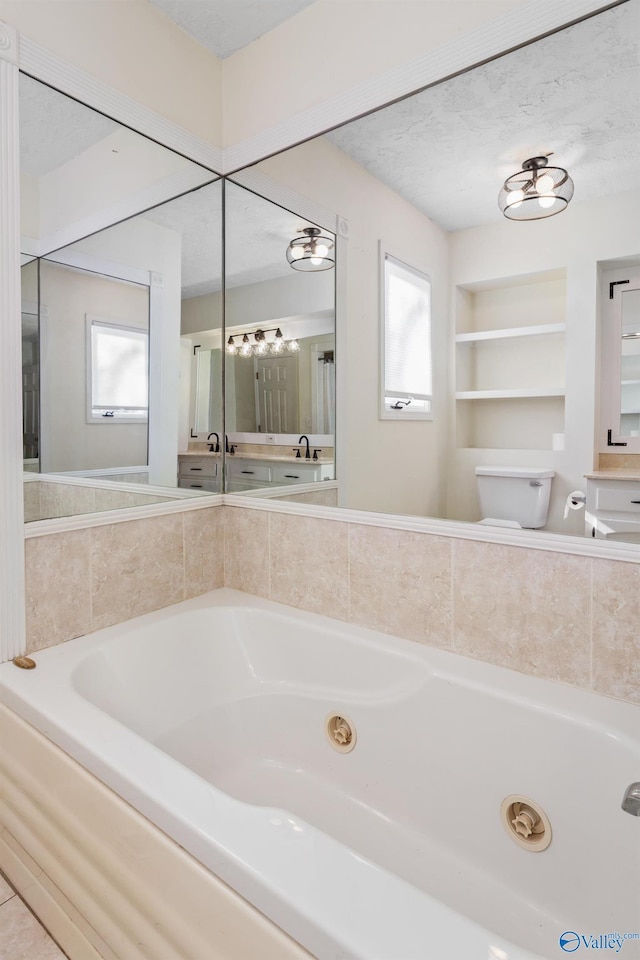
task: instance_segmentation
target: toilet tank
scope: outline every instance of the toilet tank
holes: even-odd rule
[[[554,471],[546,469],[519,467],[482,466],[475,469],[477,480],[482,519],[506,520],[511,523],[518,523],[521,527],[535,529],[545,526],[547,519],[551,487]]]

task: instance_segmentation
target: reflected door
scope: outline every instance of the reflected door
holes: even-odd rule
[[[294,355],[289,357],[257,358],[256,383],[256,406],[259,432],[281,434],[298,432],[298,394],[297,359]]]

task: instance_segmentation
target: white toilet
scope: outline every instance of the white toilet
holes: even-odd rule
[[[555,474],[552,470],[544,469],[494,466],[475,467],[477,479],[482,519],[481,523],[494,526],[537,529],[544,527],[547,518],[552,480]]]

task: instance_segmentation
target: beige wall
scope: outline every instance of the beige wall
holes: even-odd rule
[[[149,296],[147,288],[49,262],[41,261],[41,303],[47,309],[41,323],[41,342],[42,354],[41,377],[42,420],[41,465],[43,472],[66,471],[147,464],[147,424],[87,423],[86,313],[110,321],[149,330]]]
[[[338,339],[337,374],[340,378],[340,364],[346,363],[346,413],[338,423],[347,439],[346,477],[340,477],[344,506],[380,512],[443,517],[448,405],[448,238],[447,233],[326,140],[319,138],[257,165],[258,171],[348,220],[350,237],[346,243],[347,314],[336,322],[346,340],[346,354],[341,354]],[[434,421],[391,422],[379,420],[379,240],[386,245],[388,252],[432,277],[435,375],[434,382],[436,414]]]
[[[202,296],[181,300],[181,335],[186,335],[219,329],[222,322],[222,296],[220,291]]]
[[[0,0],[0,18],[13,25],[28,38],[77,67],[214,145],[220,146],[222,137],[222,62],[194,40],[145,0],[23,0]]]
[[[318,0],[309,7],[224,61],[224,147],[234,145],[325,101],[436,49],[447,42],[518,7],[524,0],[360,0],[356,2]]]

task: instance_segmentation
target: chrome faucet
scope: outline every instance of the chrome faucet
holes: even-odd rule
[[[216,436],[215,448],[213,443],[209,443],[210,452],[216,452],[216,453],[220,452],[220,448],[219,435],[217,432],[213,431],[206,437],[208,442],[212,436]]]
[[[629,785],[626,790],[623,798],[621,806],[624,811],[634,816],[640,817],[640,782],[636,782]]]
[[[305,435],[300,435],[298,442],[299,445],[304,439],[306,442],[306,446],[305,459],[311,459],[310,446],[308,437]]]

